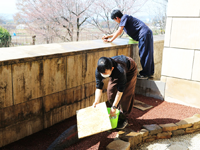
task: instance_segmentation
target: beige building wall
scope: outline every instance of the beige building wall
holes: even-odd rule
[[[165,92],[165,100],[172,102],[180,103],[200,108],[200,0],[169,0],[168,4],[167,21],[165,39],[163,54],[162,70],[161,75],[161,80],[166,83]]]

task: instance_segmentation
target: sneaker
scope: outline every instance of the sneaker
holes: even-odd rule
[[[121,130],[123,129],[128,125],[128,121],[126,120],[122,122],[120,121],[119,121],[116,129]]]
[[[148,79],[148,77],[147,76],[139,75],[141,74],[137,75],[137,79]]]

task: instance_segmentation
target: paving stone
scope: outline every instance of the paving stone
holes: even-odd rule
[[[162,132],[162,128],[156,124],[153,124],[149,125],[143,125],[144,128],[148,130],[150,135],[155,134],[161,133]]]
[[[172,136],[176,136],[185,134],[185,131],[183,130],[174,130],[176,131],[172,131]]]
[[[140,135],[141,133],[143,137],[144,137],[148,136],[149,132],[149,131],[145,129],[141,129],[140,131]]]
[[[157,135],[157,139],[167,139],[171,138],[172,132],[164,132],[162,133],[158,133]]]
[[[109,117],[107,110],[107,108],[105,102],[101,103],[100,103],[95,107],[97,108],[92,107],[92,106],[76,111],[78,133],[78,137],[81,138],[82,138],[105,131],[112,129]]]
[[[130,129],[127,128],[123,130],[118,132],[119,136],[120,139],[130,143],[130,147],[133,148],[134,148],[139,144],[142,142],[142,134],[138,132],[136,132]]]
[[[130,144],[131,143],[120,140],[116,140],[107,145],[106,150],[130,150]]]
[[[178,126],[177,125],[173,123],[168,123],[170,124],[162,124],[158,125],[162,128],[162,131],[171,131],[179,129],[178,128]]]

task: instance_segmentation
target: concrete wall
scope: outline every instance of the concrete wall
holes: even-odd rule
[[[76,110],[93,105],[94,100],[95,84],[95,70],[98,59],[102,56],[110,57],[123,54],[124,55],[136,58],[138,64],[138,53],[137,44],[133,45],[129,45],[127,39],[117,39],[112,43],[105,43],[101,40],[89,41],[74,43],[67,43],[43,45],[30,46],[7,48],[1,48],[0,53],[0,147],[8,144],[46,128],[51,126],[76,114]],[[103,83],[105,83],[103,96],[101,101],[106,101],[107,99],[106,89],[108,80]],[[158,46],[154,46],[157,47],[154,51],[159,51],[157,54],[163,49]],[[157,45],[163,45],[163,41]],[[162,71],[158,69],[158,74]]]
[[[162,75],[161,80],[166,83],[165,92],[165,100],[172,102],[180,103],[200,108],[200,74],[200,0],[169,0],[168,6],[167,19],[166,31],[163,55]]]

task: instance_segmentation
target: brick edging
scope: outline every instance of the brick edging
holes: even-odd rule
[[[200,114],[196,114],[192,116],[192,117],[184,119],[176,123],[160,124],[159,125],[155,124],[147,125],[143,125],[143,127],[140,131],[136,132],[131,129],[127,128],[123,130],[118,132],[118,139],[126,142],[130,144],[130,148],[132,148],[132,149],[142,144],[142,143],[151,142],[158,139],[170,139],[170,138],[175,136],[193,133],[199,131],[200,131]],[[111,149],[108,147],[109,145],[107,146],[107,150]],[[116,142],[118,141],[114,141],[112,142]],[[110,145],[112,143],[111,141]]]

